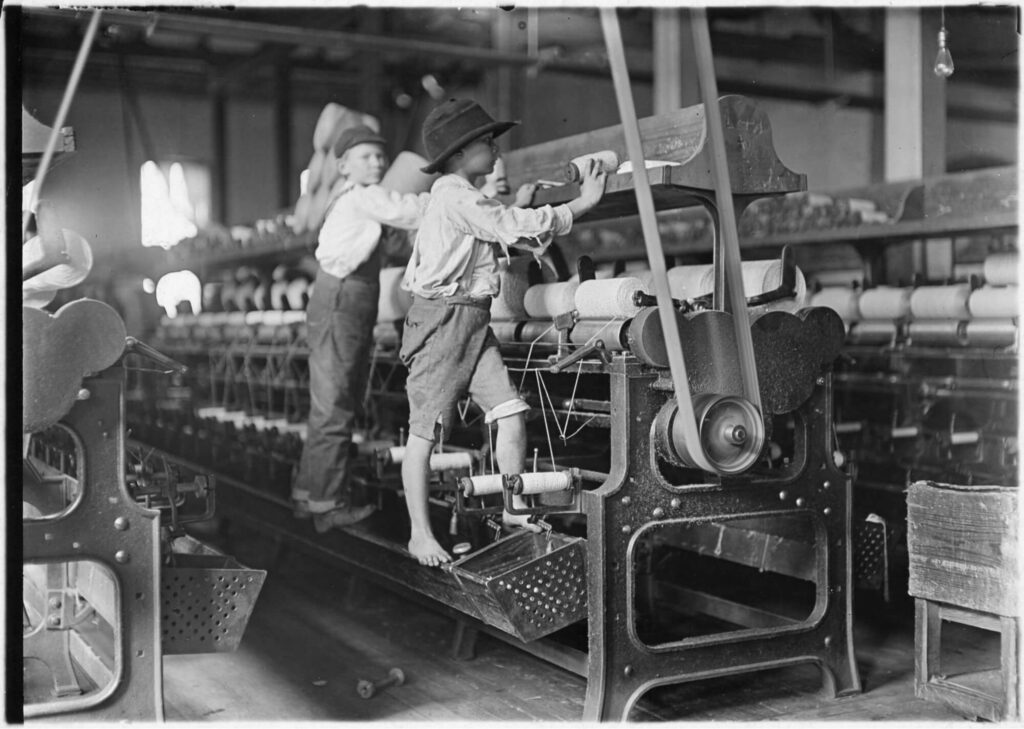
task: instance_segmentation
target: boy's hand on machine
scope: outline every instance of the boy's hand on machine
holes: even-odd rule
[[[502,524],[507,528],[522,528],[532,532],[539,532],[543,529],[539,525],[529,521],[530,515],[514,515],[504,510],[502,516]]]
[[[603,195],[607,176],[599,162],[593,159],[587,161],[586,169],[582,171],[580,186],[580,200],[590,208],[597,204]]]
[[[526,207],[531,203],[535,194],[538,185],[534,183],[526,183],[521,185],[517,191],[513,202],[513,206],[518,207]]]

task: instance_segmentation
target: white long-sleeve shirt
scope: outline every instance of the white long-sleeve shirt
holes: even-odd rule
[[[567,234],[572,228],[573,216],[567,205],[545,206],[530,209],[507,206],[486,196],[466,180],[458,175],[448,174],[435,181],[416,236],[411,257],[403,279],[403,288],[427,299],[461,295],[483,298],[495,296],[499,292],[500,284],[497,250],[495,244],[507,255],[508,247],[513,246],[540,255],[550,244],[554,236]]]
[[[401,194],[376,185],[358,185],[346,183],[328,211],[319,235],[315,255],[324,271],[339,278],[344,278],[353,272],[372,255],[380,239],[383,225],[409,230],[417,229],[430,194]]]

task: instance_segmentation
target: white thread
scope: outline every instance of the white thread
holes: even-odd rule
[[[968,305],[971,289],[967,283],[945,286],[923,286],[914,290],[911,296],[910,305],[911,313],[915,319],[965,319],[969,317]]]
[[[968,302],[968,308],[972,317],[979,318],[999,318],[1018,317],[1020,313],[1020,304],[1018,288],[1015,284],[1011,286],[995,287],[987,286],[977,289],[970,294]]]
[[[527,315],[532,318],[543,319],[550,319],[561,314],[571,311],[575,308],[575,294],[580,284],[568,281],[564,282],[541,284],[532,286],[526,291],[523,301],[523,305]]]
[[[546,413],[543,412],[544,408],[543,399],[541,399],[542,413],[542,420],[544,424],[546,437],[552,466],[555,467],[555,459],[553,449],[553,445],[548,425]],[[538,370],[536,374],[539,386],[538,390],[544,387],[541,378],[540,372]]]
[[[861,318],[866,320],[881,319],[899,319],[907,317],[910,313],[910,302],[913,288],[877,287],[862,292],[858,300],[858,309]]]
[[[986,257],[983,264],[983,273],[987,284],[994,285],[1009,285],[1018,283],[1019,254],[1015,251],[992,254]]]
[[[590,318],[596,319],[617,318],[628,318],[636,315],[641,310],[634,302],[634,295],[643,289],[641,283],[636,277],[591,280],[581,283],[575,293],[574,302],[581,319]]]

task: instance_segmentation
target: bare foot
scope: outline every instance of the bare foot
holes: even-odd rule
[[[536,532],[541,532],[541,526],[529,522],[530,515],[514,515],[503,510],[502,517],[502,521],[503,525],[509,528],[523,528],[529,531]]]
[[[418,560],[420,564],[435,567],[443,563],[450,562],[451,557],[432,536],[424,536],[420,537],[413,537],[408,544],[408,550],[412,556]]]

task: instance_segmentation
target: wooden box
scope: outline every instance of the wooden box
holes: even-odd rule
[[[1018,500],[1016,488],[993,486],[962,486],[917,481],[908,488],[908,510],[909,592],[912,596],[1002,616],[1016,616],[1018,610],[1019,572],[1018,549]]]

